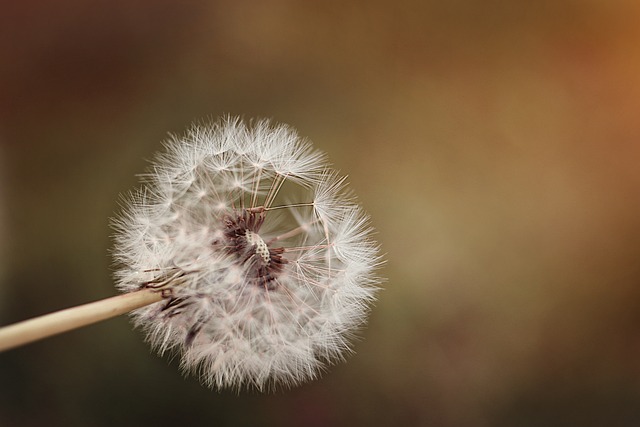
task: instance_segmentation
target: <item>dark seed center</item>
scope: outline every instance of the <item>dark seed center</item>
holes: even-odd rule
[[[227,251],[236,255],[249,271],[247,279],[271,291],[277,287],[277,279],[288,260],[282,256],[284,248],[271,248],[258,233],[265,219],[264,212],[254,212],[243,210],[225,218],[225,234]]]

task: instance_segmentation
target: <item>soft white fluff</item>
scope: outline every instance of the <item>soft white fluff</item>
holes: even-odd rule
[[[116,232],[115,256],[120,268],[117,272],[117,286],[126,293],[146,287],[156,288],[166,297],[162,301],[137,310],[133,314],[136,323],[147,332],[149,341],[162,353],[168,350],[180,352],[183,369],[197,372],[207,385],[218,388],[252,386],[262,389],[277,383],[293,385],[315,376],[324,363],[341,359],[349,349],[348,338],[363,323],[379,281],[373,270],[381,263],[377,244],[372,241],[367,219],[345,187],[344,179],[329,168],[322,153],[315,150],[290,127],[261,121],[248,125],[235,118],[226,118],[214,123],[193,125],[186,135],[173,138],[153,164],[142,188],[130,197],[123,212],[115,222]],[[230,220],[242,222],[242,214],[265,220],[256,233],[241,230],[231,238]],[[274,267],[279,256],[274,254],[271,262],[266,249],[282,249],[280,270]]]

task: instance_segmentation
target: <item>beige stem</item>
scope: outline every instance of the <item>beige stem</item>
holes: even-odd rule
[[[0,328],[0,352],[54,335],[88,325],[120,315],[141,307],[160,301],[162,297],[161,293],[150,289],[144,289],[139,291],[128,293],[94,302],[66,309]]]

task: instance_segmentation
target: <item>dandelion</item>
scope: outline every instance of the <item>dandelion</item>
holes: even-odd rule
[[[127,296],[146,294],[145,298],[128,307],[137,326],[144,330],[151,345],[161,353],[179,354],[183,370],[197,374],[208,387],[266,389],[276,384],[291,386],[315,377],[324,366],[343,359],[350,350],[349,340],[363,323],[380,280],[375,272],[381,261],[377,244],[372,239],[368,219],[356,203],[343,178],[329,168],[324,155],[299,137],[292,128],[263,121],[248,125],[230,116],[212,124],[194,124],[184,136],[175,137],[167,143],[165,152],[157,156],[140,189],[128,198],[121,215],[113,222],[116,230],[114,256],[118,266],[116,274],[117,287]]]

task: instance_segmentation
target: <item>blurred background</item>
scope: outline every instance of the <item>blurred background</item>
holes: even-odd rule
[[[125,316],[0,354],[0,426],[179,426],[183,425],[374,426],[640,426],[640,97],[640,3],[631,0],[451,1],[186,1],[1,1],[0,6],[0,325],[112,295],[109,218],[118,211],[119,195],[131,189],[168,132],[180,133],[194,120],[228,113],[289,123],[326,153],[337,168],[350,175],[351,184],[372,219],[387,259],[385,288],[348,362],[329,368],[320,380],[274,394],[215,392],[180,374],[177,361],[155,356]]]

